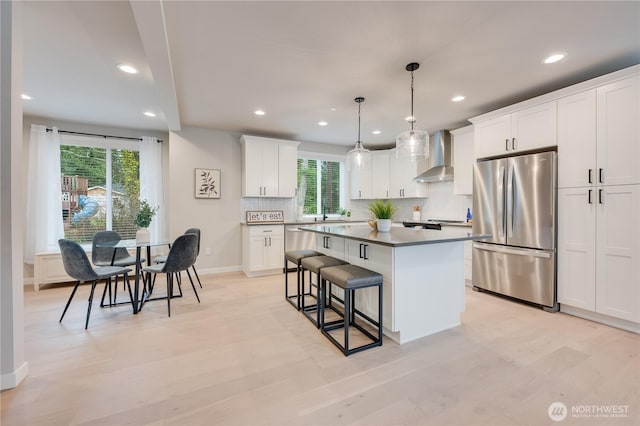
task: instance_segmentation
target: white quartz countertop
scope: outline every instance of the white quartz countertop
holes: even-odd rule
[[[470,228],[456,227],[445,227],[441,230],[432,230],[397,227],[392,227],[390,232],[379,232],[373,229],[367,224],[326,224],[322,225],[315,225],[301,226],[300,229],[306,231],[335,236],[394,247],[442,243],[458,241],[479,240],[491,238],[491,235],[473,235]]]

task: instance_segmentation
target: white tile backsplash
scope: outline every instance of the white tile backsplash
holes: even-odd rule
[[[464,195],[453,195],[453,181],[446,182],[428,183],[429,187],[428,198],[393,199],[393,203],[399,208],[398,212],[394,215],[394,220],[403,221],[409,221],[413,220],[413,210],[414,206],[420,206],[421,214],[421,220],[433,219],[466,220],[466,216],[467,208],[472,209],[472,196]],[[373,217],[367,207],[371,200],[350,200],[350,207],[352,214],[352,218],[359,220],[367,220]]]

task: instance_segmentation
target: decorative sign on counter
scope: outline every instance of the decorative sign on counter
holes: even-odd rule
[[[284,215],[282,210],[276,210],[272,211],[246,211],[246,220],[247,224],[256,223],[261,223],[284,222]]]

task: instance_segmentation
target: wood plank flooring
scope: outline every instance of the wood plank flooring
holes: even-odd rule
[[[284,300],[283,275],[249,279],[240,273],[203,277],[202,304],[198,304],[189,285],[184,286],[184,297],[172,301],[172,317],[168,319],[165,301],[149,302],[139,315],[133,316],[129,307],[99,308],[96,300],[88,331],[83,330],[89,286],[80,287],[62,325],[57,322],[72,287],[55,285],[36,293],[27,289],[25,295],[25,335],[30,374],[18,388],[1,392],[1,425],[22,425],[440,425],[636,425],[640,424],[640,336],[559,313],[553,314],[467,289],[467,307],[462,326],[400,346],[386,338],[383,346],[345,358],[313,325]],[[595,414],[575,418],[570,410],[614,405],[628,406],[626,414],[616,418]],[[550,403],[563,401],[570,413],[558,424],[547,415]]]

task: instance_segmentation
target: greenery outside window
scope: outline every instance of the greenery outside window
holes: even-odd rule
[[[106,140],[87,138],[63,137],[60,151],[62,192],[61,203],[65,237],[81,243],[91,242],[94,232],[105,230],[113,230],[119,233],[123,239],[135,238],[136,228],[133,222],[138,209],[140,194],[139,165],[139,147],[136,141]]]
[[[297,184],[298,188],[297,207],[303,207],[303,215],[339,215],[345,200],[345,165],[344,160],[317,155],[300,153],[297,165]]]

